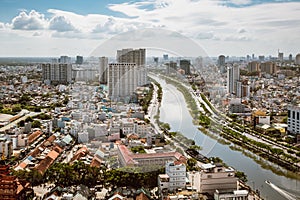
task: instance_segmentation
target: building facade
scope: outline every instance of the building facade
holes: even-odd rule
[[[127,49],[117,50],[117,62],[120,63],[134,63],[138,66],[145,66],[146,60],[146,50],[144,49],[135,49],[129,48]]]
[[[99,74],[99,80],[101,84],[105,84],[107,83],[108,75],[107,76],[108,70],[108,57],[100,57],[99,59],[100,63]]]
[[[183,59],[185,60],[180,60],[179,64],[180,68],[180,69],[184,70],[185,74],[186,75],[190,75],[191,73],[190,65],[191,66],[190,60]]]
[[[71,83],[72,79],[72,66],[71,64],[63,63],[50,63],[46,64],[42,64],[42,77],[43,81],[50,81],[50,83],[55,85],[58,84],[67,84]]]
[[[237,65],[232,65],[234,66],[230,66],[227,71],[227,92],[231,94],[236,92],[237,85],[237,81],[240,80],[240,73],[239,66]]]
[[[289,106],[288,109],[288,126],[287,130],[291,133],[294,134],[300,134],[300,106]]]

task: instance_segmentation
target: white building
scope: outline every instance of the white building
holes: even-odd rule
[[[197,192],[204,193],[208,193],[212,195],[213,195],[216,190],[220,191],[221,192],[231,192],[235,190],[237,190],[237,180],[239,180],[235,177],[235,173],[234,169],[230,168],[225,168],[224,166],[216,164],[217,165],[211,164],[203,164],[201,167],[202,170],[197,172],[189,172],[188,175],[189,180],[193,189],[196,189]]]
[[[300,106],[289,106],[288,109],[288,126],[287,130],[291,133],[296,134],[300,134]]]
[[[185,188],[186,184],[186,168],[185,164],[182,163],[177,161],[173,161],[175,162],[170,162],[166,163],[166,167],[165,171],[166,173],[169,177],[169,190],[172,191],[176,190],[178,188]]]
[[[232,192],[230,192],[220,193],[217,189],[214,194],[214,200],[234,200],[232,199],[239,200],[248,200],[248,196],[249,192],[246,190],[235,190]]]
[[[89,139],[88,132],[86,131],[82,132],[79,132],[78,135],[78,142],[81,143],[88,143],[89,141]]]
[[[227,92],[231,94],[231,93],[235,93],[236,91],[236,86],[237,88],[236,82],[240,79],[240,75],[239,66],[237,65],[232,65],[234,66],[230,66],[227,71]]]
[[[113,101],[122,99],[123,100],[133,94],[133,93],[138,85],[138,80],[136,64],[130,63],[110,63],[108,69],[108,95]]]

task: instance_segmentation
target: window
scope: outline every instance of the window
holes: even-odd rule
[[[207,178],[212,178],[212,175],[208,175]]]

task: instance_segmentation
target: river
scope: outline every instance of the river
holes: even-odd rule
[[[216,157],[220,157],[224,162],[238,170],[246,173],[248,178],[248,184],[261,192],[261,196],[265,199],[274,200],[282,200],[286,199],[275,190],[265,183],[266,179],[280,188],[293,194],[300,195],[300,181],[283,176],[279,176],[268,169],[263,168],[253,160],[242,153],[243,152],[231,150],[228,145],[224,145],[219,143],[215,140],[204,134],[193,124],[193,120],[189,112],[183,96],[173,85],[168,84],[162,79],[156,77],[155,79],[161,84],[163,91],[163,96],[160,111],[160,121],[169,123],[171,127],[171,131],[178,131],[188,138],[195,140],[196,144],[202,147],[204,149],[200,153],[209,157],[213,156]],[[274,163],[275,168],[277,167]]]

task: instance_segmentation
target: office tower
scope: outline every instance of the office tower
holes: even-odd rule
[[[79,64],[83,64],[83,56],[76,56],[76,62],[74,63]]]
[[[190,67],[191,63],[190,65],[190,60],[187,60],[183,59],[185,60],[180,60],[179,66],[180,64],[180,69],[184,70],[186,75],[190,75],[191,73]]]
[[[253,61],[248,63],[248,68],[249,72],[253,72],[260,71],[260,63],[256,61]]]
[[[145,66],[146,56],[146,50],[144,49],[132,49],[131,48],[127,49],[117,50],[117,59],[118,63],[134,63],[138,66]]]
[[[99,59],[100,63],[99,74],[99,80],[101,84],[106,84],[107,82],[107,74],[108,62],[108,58],[106,57],[100,57]]]
[[[266,63],[261,63],[260,66],[261,72],[264,72],[268,74],[272,75],[277,73],[277,66],[275,62],[264,62]]]
[[[234,66],[230,66],[227,71],[227,92],[231,94],[231,93],[235,93],[236,91],[236,83],[240,78],[239,66],[237,65],[232,65]]]
[[[63,63],[49,63],[45,64],[42,64],[42,75],[43,81],[50,81],[50,83],[55,85],[60,84],[66,84],[71,83],[72,79],[72,66],[71,64]]]
[[[300,65],[300,54],[297,54],[295,58],[295,64]]]
[[[252,54],[252,60],[256,59],[255,58],[255,54]]]
[[[225,56],[224,55],[220,55],[218,59],[218,65],[220,66],[224,66],[225,64]]]
[[[290,133],[295,134],[300,134],[300,107],[298,106],[288,106],[288,127],[287,129]]]
[[[58,60],[59,63],[64,63],[68,64],[71,63],[71,57],[65,56],[61,56]]]
[[[283,53],[278,51],[278,60],[282,62],[283,62],[283,58],[284,54]]]

